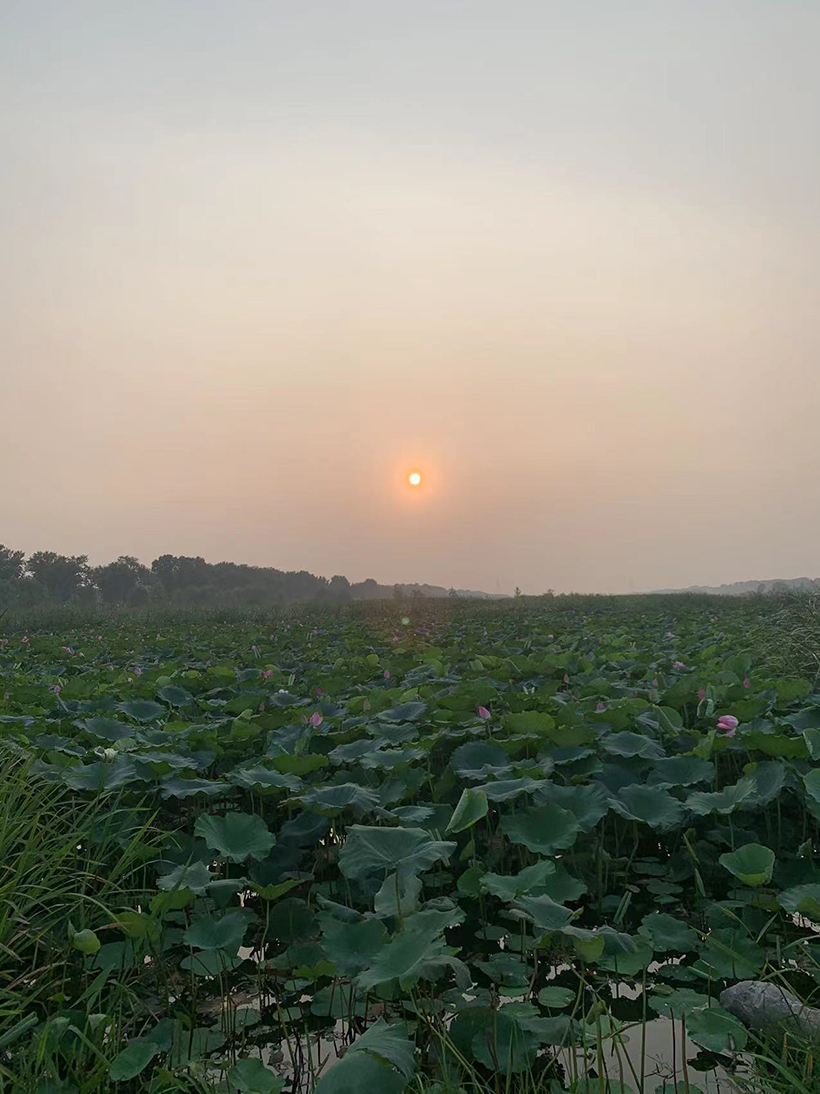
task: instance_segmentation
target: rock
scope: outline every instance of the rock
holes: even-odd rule
[[[724,990],[720,996],[720,1005],[751,1029],[760,1030],[791,1024],[807,1034],[820,1036],[820,1009],[805,1006],[797,996],[785,989],[772,983],[746,980]]]

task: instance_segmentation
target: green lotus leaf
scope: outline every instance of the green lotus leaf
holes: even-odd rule
[[[378,713],[377,716],[378,720],[396,723],[413,722],[418,720],[427,708],[427,703],[416,701],[411,701]]]
[[[704,941],[702,967],[711,977],[738,980],[755,978],[765,966],[766,954],[759,945],[735,927],[714,929]]]
[[[212,876],[205,865],[200,862],[195,862],[189,865],[181,865],[158,878],[157,883],[159,889],[163,891],[170,891],[187,889],[196,894],[204,894],[208,885],[212,881]]]
[[[321,1077],[315,1088],[315,1094],[361,1094],[365,1089],[380,1094],[399,1094],[413,1077],[415,1070],[414,1046],[407,1034],[406,1027],[400,1023],[389,1025],[380,1017],[365,1033],[361,1035],[350,1045],[342,1059]]]
[[[514,1002],[499,1008],[490,1024],[475,1033],[471,1041],[472,1055],[489,1070],[497,1070],[504,1075],[521,1073],[531,1068],[540,1049],[554,1029],[553,1020],[542,1017],[534,1005],[524,1002]]]
[[[334,981],[334,983],[318,990],[314,995],[311,1005],[311,1013],[320,1017],[345,1018],[352,1016],[365,1016],[365,996],[364,992],[358,992],[350,985],[342,982]]]
[[[706,816],[712,813],[728,814],[734,811],[748,798],[755,792],[755,785],[749,777],[743,777],[736,783],[716,792],[693,792],[685,801],[686,808],[697,815]]]
[[[555,727],[555,719],[547,713],[532,711],[517,713],[512,713],[504,715],[504,727],[511,733],[529,735],[548,735]]]
[[[749,779],[752,785],[751,793],[743,798],[740,805],[740,809],[760,809],[771,803],[780,793],[785,782],[786,770],[784,763],[776,761],[767,761],[747,766],[745,778]]]
[[[261,792],[283,790],[295,793],[299,791],[302,785],[302,780],[294,775],[287,775],[258,764],[253,766],[245,766],[237,768],[225,775],[227,782],[245,789]]]
[[[198,778],[186,778],[178,776],[172,776],[164,779],[160,786],[160,796],[166,799],[171,798],[183,799],[201,794],[211,797],[215,797],[223,795],[230,791],[230,787],[228,783]]]
[[[651,781],[653,785],[663,789],[668,789],[678,787],[685,787],[699,783],[712,781],[714,777],[714,764],[708,760],[695,756],[676,756],[656,760],[652,766]]]
[[[538,929],[544,931],[552,931],[559,930],[568,925],[574,917],[575,913],[554,901],[546,895],[540,896],[522,896],[516,899],[514,906],[521,909],[531,918]]]
[[[820,884],[813,883],[795,886],[779,894],[778,900],[780,904],[787,912],[799,914],[815,921],[820,920]]]
[[[756,887],[767,883],[772,880],[775,858],[774,853],[768,848],[758,844],[748,844],[732,852],[724,853],[719,858],[720,864],[741,881],[745,884]]]
[[[275,843],[275,838],[261,818],[255,815],[231,811],[223,816],[203,815],[197,818],[194,828],[195,835],[204,840],[209,847],[216,851],[228,861],[238,863],[250,858],[259,860],[267,855]]]
[[[557,985],[549,985],[538,992],[538,1001],[541,1005],[551,1009],[562,1009],[574,1002],[577,993],[573,990]]]
[[[233,971],[243,962],[241,958],[224,950],[204,950],[188,955],[180,961],[180,968],[197,976],[210,977],[217,977]]]
[[[238,1091],[242,1094],[280,1094],[284,1086],[285,1079],[277,1075],[264,1065],[261,1059],[254,1057],[240,1060],[228,1070],[226,1077],[230,1091]]]
[[[96,791],[112,790],[140,780],[133,762],[125,756],[118,756],[114,761],[87,764],[75,763],[63,773],[63,782],[72,789]]]
[[[305,807],[324,816],[334,817],[342,813],[344,809],[349,808],[359,817],[380,807],[379,795],[374,791],[355,783],[344,783],[315,787],[302,793],[299,799]]]
[[[358,985],[366,991],[396,981],[405,987],[421,979],[436,979],[452,966],[461,964],[455,960],[452,949],[448,948],[441,933],[443,926],[440,920],[427,920],[423,911],[409,917],[402,930],[389,940],[373,958],[367,967],[357,978]]]
[[[803,776],[803,781],[807,795],[813,801],[820,804],[820,768],[815,768]]]
[[[580,830],[580,826],[571,812],[554,804],[547,804],[543,806],[529,808],[524,811],[503,817],[501,823],[501,829],[511,842],[524,845],[532,852],[549,855],[572,846]]]
[[[486,794],[480,789],[467,788],[463,791],[446,831],[457,833],[472,827],[475,823],[486,815],[488,811],[488,802]]]
[[[517,874],[510,876],[497,874],[489,872],[483,874],[480,881],[481,888],[506,902],[510,902],[520,895],[542,889],[549,876],[555,873],[556,869],[554,862],[542,860],[532,865],[526,867]]]
[[[684,815],[683,805],[666,790],[644,785],[634,784],[622,788],[612,800],[612,808],[620,815],[628,819],[639,821],[659,830],[667,830],[681,825]]]
[[[397,871],[400,879],[427,871],[436,862],[447,859],[457,847],[455,843],[436,840],[425,830],[414,828],[387,828],[353,825],[348,828],[348,835],[339,857],[339,866],[343,874],[351,880],[382,874],[386,871]]]
[[[203,950],[224,950],[236,955],[241,945],[251,917],[244,910],[236,909],[218,918],[211,916],[202,916],[193,920],[188,928],[183,933],[183,940],[191,947]]]
[[[497,780],[483,784],[479,789],[483,791],[489,800],[497,802],[512,801],[522,794],[530,795],[543,788],[546,784],[546,780],[538,780],[525,776],[517,779],[503,780]]]
[[[657,742],[646,736],[629,731],[622,731],[603,738],[602,745],[605,750],[615,755],[631,758],[637,757],[649,760],[659,760],[664,758],[666,754],[663,749]]]
[[[77,719],[74,724],[100,740],[112,742],[132,737],[137,728],[109,717],[100,716],[83,719]]]
[[[599,963],[599,968],[606,969],[620,976],[638,976],[652,963],[654,952],[653,947],[648,939],[639,936],[634,939],[635,945],[635,951],[627,953],[619,952],[611,954],[606,954],[606,939],[605,943],[605,953]]]
[[[401,877],[395,872],[388,875],[374,898],[374,907],[375,915],[380,918],[394,917],[404,917],[417,910],[422,889],[422,883],[419,877],[412,875]]]
[[[748,1040],[748,1033],[739,1020],[718,1006],[694,1010],[687,1017],[687,1034],[696,1043],[709,1051],[721,1053],[731,1050],[743,1050]]]
[[[71,940],[73,948],[87,955],[94,955],[100,950],[101,946],[100,940],[94,931],[86,928],[76,932],[72,935]]]
[[[128,1044],[112,1061],[109,1070],[109,1078],[113,1081],[117,1082],[129,1080],[140,1074],[157,1054],[161,1050],[157,1044],[142,1038],[133,1038]]]
[[[571,812],[575,818],[581,831],[586,832],[591,831],[599,821],[610,810],[610,801],[605,789],[599,784],[588,783],[579,785],[563,786],[549,784],[537,796],[537,800],[555,804]]]
[[[450,759],[450,765],[455,774],[461,778],[474,780],[485,779],[490,775],[505,773],[510,769],[509,758],[506,752],[498,746],[479,742],[473,742],[457,747]]]
[[[561,929],[561,933],[570,938],[579,955],[586,961],[594,962],[605,956],[628,955],[638,951],[637,942],[629,935],[615,930],[607,926],[591,929],[570,925]]]
[[[639,933],[649,939],[656,951],[665,952],[688,953],[695,949],[698,943],[698,934],[683,921],[665,913],[653,912],[643,918]]]
[[[333,962],[338,973],[343,976],[354,976],[367,967],[371,960],[384,946],[387,936],[386,928],[379,919],[364,920],[354,923],[341,922],[325,914],[319,918],[322,925],[322,940],[329,959]]]
[[[692,1010],[706,1006],[710,1003],[709,996],[685,987],[668,991],[663,994],[659,991],[653,992],[649,998],[649,1005],[660,1016],[677,1020],[687,1017]]]
[[[193,703],[193,696],[186,689],[173,685],[167,685],[157,690],[157,695],[162,702],[174,707],[183,707]]]
[[[268,917],[268,933],[286,944],[307,940],[314,936],[317,930],[316,916],[313,910],[303,899],[289,897],[273,905]]]
[[[180,1023],[176,1023],[173,1030],[173,1039],[170,1050],[169,1061],[171,1067],[178,1068],[187,1067],[191,1062],[207,1055],[222,1047],[226,1038],[219,1030],[211,1028],[201,1027],[190,1030],[186,1028]]]
[[[133,699],[118,704],[117,709],[139,722],[144,723],[157,720],[167,714],[166,707],[151,700],[139,699]]]

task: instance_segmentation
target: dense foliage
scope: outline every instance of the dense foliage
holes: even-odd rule
[[[820,920],[820,872],[813,861],[820,811],[820,697],[816,680],[775,662],[780,609],[770,602],[681,597],[468,603],[364,604],[243,618],[139,615],[7,628],[0,644],[0,716],[4,796],[0,885],[0,1072],[9,1088],[48,1094],[105,1090],[342,1091],[696,1091],[700,1073],[750,1047],[747,1031],[717,1003],[721,988],[739,979],[770,977],[813,1001],[820,979],[814,920]],[[657,1016],[685,1025],[691,1046],[662,1071],[625,1047],[625,1032]]]
[[[301,601],[340,602],[355,596],[365,598],[376,583],[371,579],[353,586],[341,574],[328,579],[304,571],[287,572],[271,567],[260,567],[228,562],[208,563],[201,557],[161,555],[148,567],[132,556],[120,556],[117,560],[102,566],[90,566],[87,555],[67,556],[50,551],[37,551],[26,560],[24,552],[0,545],[0,608],[65,603],[142,606],[163,604],[216,606],[257,605],[285,606]]]

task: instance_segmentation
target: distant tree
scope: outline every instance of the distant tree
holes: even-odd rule
[[[75,556],[63,556],[50,551],[40,551],[34,553],[28,560],[25,569],[40,585],[44,587],[51,598],[63,602],[79,596],[90,584],[90,574],[87,555]]]
[[[450,587],[448,591],[448,597],[453,598],[458,598],[458,593],[455,587]]]
[[[0,544],[0,581],[11,581],[18,580],[23,574],[25,554],[23,551],[17,551]]]
[[[117,560],[104,566],[96,567],[92,572],[92,578],[99,591],[104,603],[116,603],[131,602],[135,590],[140,586],[146,587],[151,578],[151,571],[132,556],[120,556]]]
[[[195,585],[204,585],[208,583],[209,577],[208,571],[211,569],[202,557],[176,556],[168,554],[159,557],[152,562],[151,569],[168,593],[176,589],[184,588]]]
[[[516,586],[514,592],[514,597],[518,598],[522,596],[522,593],[520,587]]]
[[[404,598],[404,591],[403,587],[400,583],[396,583],[393,587],[392,596],[393,594],[393,599],[400,601]]]
[[[364,581],[352,584],[351,589],[352,598],[359,600],[367,600],[376,599],[383,595],[377,582],[372,578],[367,578]]]
[[[413,587],[410,592],[411,599],[419,600],[420,599],[425,599],[424,591],[417,587]]]
[[[349,580],[344,575],[335,575],[331,578],[328,590],[330,598],[335,601],[346,601],[351,599],[351,586]]]
[[[176,574],[176,557],[169,554],[161,555],[151,563],[151,570],[155,577],[159,580],[166,592],[170,592],[174,585]]]

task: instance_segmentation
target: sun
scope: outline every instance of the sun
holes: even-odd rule
[[[408,481],[410,485],[416,487],[421,484],[421,474],[417,472],[413,472],[408,475]]]

